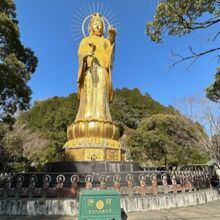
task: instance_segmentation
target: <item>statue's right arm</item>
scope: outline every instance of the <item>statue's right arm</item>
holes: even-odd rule
[[[82,80],[82,77],[85,70],[85,63],[86,65],[85,59],[86,55],[85,46],[85,39],[82,39],[79,46],[78,53],[78,77],[77,82],[79,87]]]

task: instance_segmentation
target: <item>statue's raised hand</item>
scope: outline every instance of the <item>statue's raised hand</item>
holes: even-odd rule
[[[112,26],[110,26],[108,30],[109,35],[109,39],[111,43],[114,43],[116,34],[116,29]]]

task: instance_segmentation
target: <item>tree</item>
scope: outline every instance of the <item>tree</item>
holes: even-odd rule
[[[58,160],[58,158],[62,157],[62,149],[67,139],[67,126],[74,121],[78,110],[79,103],[77,99],[77,95],[74,93],[66,97],[54,97],[44,101],[37,101],[29,111],[21,113],[17,119],[16,126],[17,124],[21,127],[25,125],[26,128],[30,130],[31,134],[40,133],[42,138],[49,141],[48,147],[49,151],[39,151],[38,155],[42,154],[42,157],[45,162],[49,162]],[[137,89],[130,90],[125,88],[123,89],[117,89],[114,95],[114,99],[110,106],[112,118],[115,123],[120,126],[121,135],[125,134],[129,135],[127,131],[130,129],[136,129],[144,117],[149,117],[154,114],[160,113],[173,114],[175,113],[175,109],[162,106],[160,103],[156,102],[148,95],[144,95]],[[35,150],[30,151],[29,159],[36,157],[31,155]],[[38,148],[38,145],[32,144],[33,149]]]
[[[116,89],[114,93],[114,97],[113,101],[110,106],[110,108],[113,120],[117,125],[120,129],[121,133],[122,136],[123,134],[125,129],[128,128],[132,129],[136,129],[142,120],[146,117],[150,117],[151,115],[160,113],[175,114],[175,110],[171,107],[165,107],[163,106],[159,103],[152,99],[152,97],[148,94],[141,94],[141,92],[136,88],[132,90],[126,89],[128,88],[124,88],[122,89]]]
[[[0,0],[0,66],[0,120],[3,120],[5,122],[12,122],[13,117],[17,110],[26,110],[29,108],[29,104],[31,96],[31,90],[27,83],[30,79],[36,68],[38,61],[33,51],[29,48],[25,48],[22,44],[20,40],[20,35],[19,31],[18,22],[16,19],[16,8],[15,4],[13,0]]]
[[[42,133],[38,132],[33,132],[24,124],[15,123],[13,126],[13,129],[9,129],[5,123],[0,123],[0,171],[7,172],[11,171],[18,172],[24,171],[27,166],[31,164],[35,164],[35,168],[41,169],[45,162],[49,161],[51,156],[53,156],[50,146],[50,141],[44,138]]]
[[[218,102],[219,104],[220,100],[220,68],[218,68],[216,73],[215,75],[215,79],[213,84],[209,86],[206,90],[206,94],[207,98],[208,98],[214,102]]]
[[[219,105],[218,103],[214,103],[208,99],[204,97],[201,97],[196,96],[192,97],[189,97],[185,98],[181,106],[179,106],[183,113],[189,117],[196,123],[196,122],[202,125],[205,129],[208,136],[208,138],[204,138],[204,136],[198,133],[197,133],[200,137],[201,144],[203,151],[204,151],[208,154],[210,159],[214,160],[219,166],[220,168],[220,122],[219,109]],[[190,109],[189,111],[187,110]]]
[[[200,139],[201,137],[206,138],[206,136],[201,126],[180,115],[157,114],[145,119],[144,119],[138,128],[129,136],[127,140],[127,144],[130,148],[130,153],[132,158],[134,159],[138,158],[139,162],[146,166],[147,165],[153,166],[164,165],[179,165],[177,164],[185,165],[183,164],[202,163],[207,162],[206,156],[201,152]]]
[[[161,0],[158,4],[156,9],[156,13],[153,21],[148,22],[146,28],[146,33],[151,39],[153,41],[158,42],[156,43],[162,42],[163,38],[166,34],[173,36],[181,36],[192,33],[193,31],[203,29],[207,29],[220,22],[220,0]],[[197,53],[190,47],[191,55],[186,57],[178,57],[179,59],[173,65],[186,60],[191,59],[196,59],[199,57],[212,52],[220,50],[220,47],[212,48],[208,50]],[[220,32],[218,31],[211,40],[215,41],[219,36]]]

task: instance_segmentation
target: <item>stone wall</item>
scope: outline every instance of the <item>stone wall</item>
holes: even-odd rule
[[[155,196],[126,196],[121,198],[121,208],[126,212],[141,211],[145,211],[165,209],[193,206],[215,201],[220,199],[220,195],[218,190],[212,189],[202,190],[193,192],[172,194],[163,194]],[[4,199],[0,200],[0,215],[27,215],[31,216],[42,215],[63,215],[78,216],[78,208],[79,204],[77,199],[46,199],[38,198],[30,200],[31,199],[21,199],[17,200],[13,199]]]

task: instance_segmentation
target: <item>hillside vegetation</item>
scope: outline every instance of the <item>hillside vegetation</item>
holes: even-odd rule
[[[138,89],[131,90],[124,88],[115,90],[113,101],[110,106],[112,118],[119,128],[121,136],[121,143],[128,153],[128,158],[140,162],[145,165],[148,164],[154,165],[177,164],[200,163],[206,161],[206,157],[200,153],[201,148],[198,136],[198,131],[202,131],[199,134],[205,135],[200,126],[185,118],[172,107],[166,107],[155,101],[148,94],[142,95]],[[24,160],[29,163],[34,163],[40,170],[45,163],[63,159],[62,150],[64,144],[67,140],[66,134],[67,126],[74,121],[78,108],[79,103],[74,92],[67,97],[54,97],[44,101],[37,101],[29,111],[21,113],[17,120],[12,131],[4,132],[4,129],[0,129],[1,139],[1,143],[5,150],[11,155],[13,155],[13,160]]]

